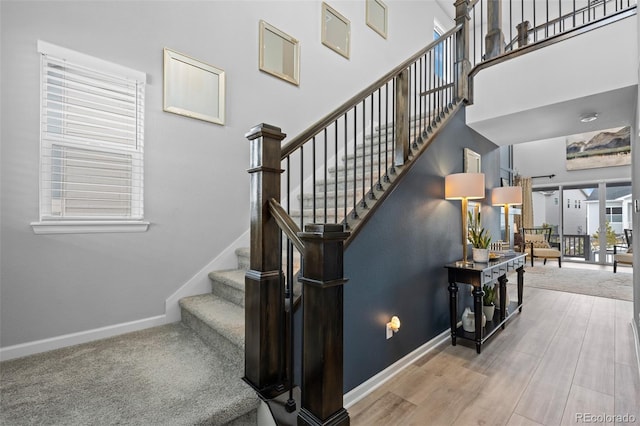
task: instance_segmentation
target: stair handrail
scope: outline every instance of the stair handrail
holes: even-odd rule
[[[286,212],[279,202],[274,198],[268,199],[269,211],[276,221],[281,230],[284,232],[287,237],[302,255],[304,252],[304,244],[298,235],[301,231],[300,229],[293,220]]]
[[[440,38],[435,40],[417,52],[387,73],[349,99],[340,106],[330,113],[310,126],[288,142],[282,148],[281,158],[284,159],[300,146],[317,134],[334,121],[345,113],[368,97],[373,92],[390,81],[423,55],[440,43],[441,39],[445,39],[456,33],[462,29],[463,25],[459,24],[443,34]]]

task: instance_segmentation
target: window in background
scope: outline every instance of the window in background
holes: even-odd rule
[[[106,222],[141,222],[143,218],[143,157],[145,74],[105,61],[40,41],[37,50],[41,54],[40,221],[33,229],[52,221],[59,227],[80,221],[95,223]]]

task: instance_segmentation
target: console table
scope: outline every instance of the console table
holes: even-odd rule
[[[460,338],[475,341],[477,353],[481,353],[482,344],[501,328],[504,329],[506,323],[517,311],[522,312],[523,296],[523,278],[526,253],[514,253],[505,254],[495,260],[491,260],[487,263],[469,262],[457,262],[445,265],[448,270],[448,275],[450,303],[450,321],[452,345],[456,346],[456,339]],[[472,292],[474,301],[475,323],[475,333],[464,331],[463,326],[457,327],[458,319],[457,305],[458,301],[458,283],[466,284],[474,286]],[[494,319],[487,318],[486,327],[482,327],[483,284],[488,284],[497,280],[499,287],[499,298],[500,306],[495,310]],[[507,272],[517,271],[517,287],[518,301],[505,306],[506,294]]]

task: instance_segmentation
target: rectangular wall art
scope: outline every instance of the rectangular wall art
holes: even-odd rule
[[[169,112],[202,120],[222,125],[225,123],[225,72],[218,68],[169,49],[165,48],[164,53],[163,110]]]
[[[260,70],[284,80],[295,85],[299,85],[300,80],[299,73],[300,49],[298,40],[280,30],[264,21],[260,19],[259,24],[259,68]]]
[[[566,137],[566,166],[567,170],[573,170],[630,165],[631,163],[631,153],[630,126],[614,128],[585,133],[571,135]]]
[[[330,48],[338,53],[348,59],[350,56],[350,21],[334,9],[325,3],[322,3],[322,23],[321,34],[322,44]]]

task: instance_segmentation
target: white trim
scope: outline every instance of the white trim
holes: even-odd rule
[[[248,229],[216,257],[206,265],[170,296],[165,300],[165,314],[167,317],[167,322],[175,322],[181,320],[181,313],[178,301],[182,298],[211,292],[211,282],[208,275],[211,271],[229,269],[233,269],[237,267],[237,257],[234,250],[241,247],[245,247],[249,245],[249,240],[250,230]]]
[[[418,359],[431,351],[448,340],[450,336],[450,331],[448,328],[443,332],[385,369],[345,394],[343,397],[343,406],[347,409],[384,384]]]
[[[38,53],[54,56],[54,57],[87,67],[95,68],[133,80],[146,84],[146,73],[123,66],[98,58],[40,40],[37,40],[37,49]]]
[[[70,346],[102,339],[166,324],[166,315],[160,315],[154,317],[88,330],[21,344],[0,348],[0,360],[3,361]]]
[[[623,178],[619,178],[601,179],[586,181],[575,181],[553,182],[532,184],[532,189],[547,189],[545,188],[553,189],[561,187],[572,187],[577,186],[596,185],[600,183],[627,183],[631,186],[632,180],[631,176]],[[567,188],[570,189],[581,189],[579,188]]]
[[[32,222],[31,226],[35,234],[66,234],[89,233],[119,233],[146,232],[151,222],[143,221],[40,221],[38,222]]]

